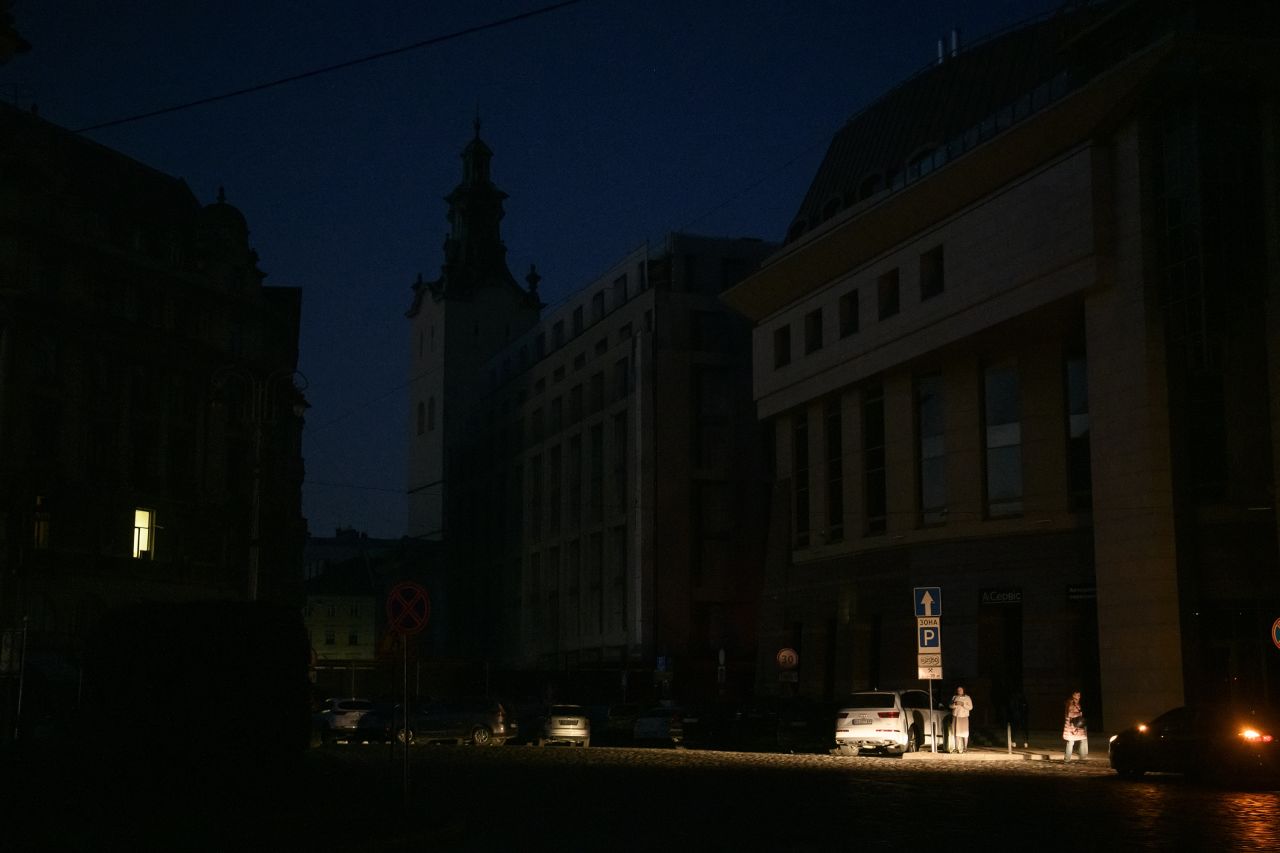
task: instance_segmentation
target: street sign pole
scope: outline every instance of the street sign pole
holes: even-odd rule
[[[928,684],[929,704],[930,712],[929,716],[930,720],[932,751],[935,755],[937,752],[937,736],[936,723],[933,712],[934,707],[932,686],[933,684],[933,679],[929,679]]]
[[[402,784],[402,811],[407,817],[409,805],[409,780],[410,712],[408,686],[408,639],[422,630],[428,622],[431,609],[429,596],[425,588],[413,582],[406,581],[398,584],[390,590],[387,601],[388,627],[399,636],[402,647],[402,684],[401,729],[396,735],[403,745]]]
[[[913,609],[917,619],[918,678],[928,681],[930,731],[933,753],[937,753],[937,726],[934,718],[933,681],[942,677],[940,631],[942,595],[940,587],[916,587],[913,591]]]
[[[407,635],[401,635],[402,655],[402,701],[403,721],[402,725],[404,730],[402,764],[402,811],[407,817],[408,809],[408,799],[409,729],[408,681],[407,672]]]

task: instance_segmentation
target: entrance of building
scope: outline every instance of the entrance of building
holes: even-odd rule
[[[1014,692],[1023,690],[1023,617],[1022,592],[1020,588],[982,589],[980,598],[978,644],[978,674],[987,689],[986,714],[975,708],[975,714],[984,725],[1003,728],[1006,722],[1009,699]]]

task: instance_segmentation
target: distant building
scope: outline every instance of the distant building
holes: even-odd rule
[[[655,691],[685,696],[749,690],[754,675],[755,625],[766,493],[759,430],[750,408],[749,327],[723,307],[718,293],[754,269],[772,247],[757,241],[672,234],[662,247],[641,248],[544,316],[533,270],[522,289],[511,280],[498,232],[503,194],[489,182],[489,151],[477,134],[464,153],[464,183],[449,196],[451,230],[440,280],[415,284],[411,318],[410,534],[444,539],[455,607],[446,616],[448,642],[499,665],[576,677],[637,695]]]
[[[788,689],[769,662],[783,645],[799,650],[798,690],[810,695],[923,683],[925,654],[940,655],[946,687],[962,682],[974,696],[979,720],[1002,724],[1005,697],[1019,688],[1029,696],[1034,727],[1052,728],[1070,689],[1083,689],[1094,726],[1120,727],[1188,701],[1278,699],[1280,661],[1268,632],[1280,612],[1276,487],[1280,452],[1280,264],[1276,141],[1280,134],[1277,12],[1271,3],[1112,2],[1072,4],[1042,21],[953,52],[852,118],[834,138],[780,251],[725,298],[755,322],[754,360],[759,414],[775,427],[778,482],[761,635],[761,688]],[[940,587],[940,646],[919,640],[914,589]]]
[[[0,104],[0,630],[0,671],[11,711],[24,626],[28,653],[28,687],[44,678],[75,682],[80,639],[98,613],[122,603],[216,598],[273,601],[300,606],[304,521],[300,513],[302,394],[296,376],[300,290],[265,286],[242,214],[223,200],[201,206],[184,182],[22,111]]]
[[[442,583],[438,542],[409,539],[374,539],[357,530],[341,529],[332,537],[309,537],[305,554],[305,599],[304,616],[313,652],[313,677],[317,696],[399,696],[403,689],[405,662],[402,655],[407,644],[413,674],[411,695],[447,693],[443,685],[453,684],[455,665],[439,654],[439,620],[431,617],[436,610],[448,608],[447,591]],[[426,627],[403,643],[388,623],[387,602],[392,590],[404,580],[417,583],[429,592],[430,610]]]

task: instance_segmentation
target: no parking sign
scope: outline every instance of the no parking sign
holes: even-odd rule
[[[429,619],[431,610],[430,599],[426,589],[417,583],[405,581],[398,584],[389,591],[387,602],[388,625],[391,631],[404,635],[418,634],[426,625]]]

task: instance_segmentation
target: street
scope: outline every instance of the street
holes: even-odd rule
[[[824,850],[853,843],[1013,848],[1280,850],[1280,791],[1223,791],[1169,776],[1123,781],[1111,772],[1103,756],[1065,767],[1061,761],[902,760],[893,758],[628,748],[416,747],[410,750],[408,807],[402,820],[404,762],[390,747],[337,744],[312,750],[290,769],[253,767],[205,775],[152,768],[149,775],[36,773],[38,784],[6,788],[6,807],[19,797],[20,835],[27,849],[374,850],[508,850],[557,848],[575,850]]]

